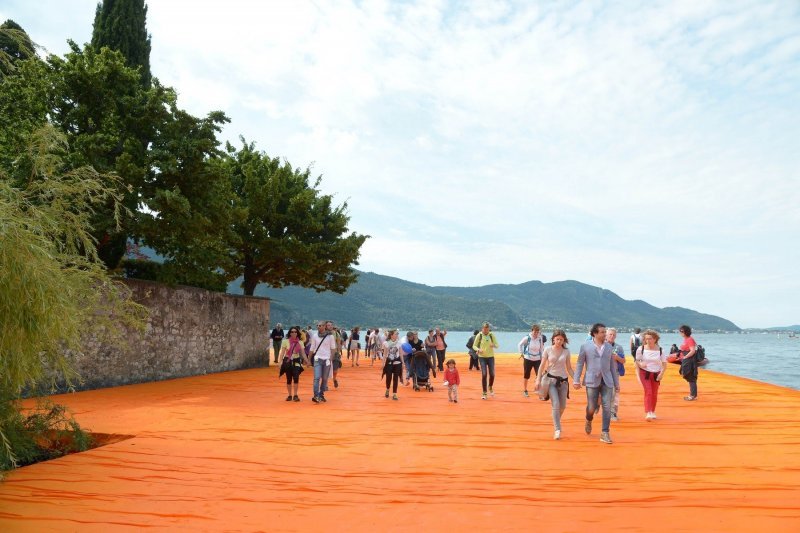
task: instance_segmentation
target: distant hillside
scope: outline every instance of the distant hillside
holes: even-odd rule
[[[789,331],[800,332],[800,325],[793,325],[791,326],[766,328],[767,331]]]
[[[567,325],[585,325],[599,321],[620,327],[651,327],[663,330],[673,330],[684,322],[699,330],[739,331],[735,324],[722,318],[679,307],[657,308],[641,300],[627,301],[610,291],[575,281],[545,283],[534,281],[516,285],[501,284],[478,287],[434,287],[376,274],[361,272],[358,280],[343,296],[294,287],[273,289],[260,284],[255,295],[272,297],[271,323],[307,324],[322,318],[331,318],[346,326],[389,326],[423,328],[437,325],[456,330],[470,330],[487,319],[499,330],[523,330],[532,322]],[[229,285],[229,292],[241,294],[240,279]]]
[[[254,293],[259,296],[267,296],[273,299],[270,321],[276,323],[307,324],[320,319],[330,318],[345,326],[419,328],[440,326],[455,330],[472,329],[489,318],[496,327],[507,330],[525,329],[528,325],[507,305],[501,302],[479,302],[455,296],[437,294],[431,287],[373,273],[360,273],[358,282],[350,287],[344,295],[332,293],[317,293],[313,290],[294,287],[275,289],[260,285]],[[238,280],[229,285],[229,292],[241,294]]]
[[[435,287],[440,294],[453,295],[475,300],[495,300],[508,304],[526,322],[544,321],[560,323],[590,324],[599,321],[626,327],[651,327],[659,329],[675,329],[684,322],[696,329],[738,331],[738,327],[728,320],[681,307],[658,308],[640,300],[626,301],[611,291],[575,281],[570,280],[548,283],[532,281],[517,285],[501,284],[478,287]]]

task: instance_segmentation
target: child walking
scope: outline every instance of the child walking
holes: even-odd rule
[[[444,383],[448,390],[448,398],[450,402],[458,403],[458,388],[460,384],[460,377],[457,369],[455,360],[451,358],[446,363],[446,369],[444,373]]]

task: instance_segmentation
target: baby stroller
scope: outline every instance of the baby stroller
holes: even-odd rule
[[[433,372],[433,376],[436,377],[436,369],[426,351],[417,350],[412,354],[411,367],[411,372],[413,380],[413,386],[415,391],[419,391],[423,387],[430,392],[434,391],[430,378],[431,371]]]

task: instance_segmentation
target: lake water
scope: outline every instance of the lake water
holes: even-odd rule
[[[694,339],[705,348],[709,364],[705,367],[716,371],[757,380],[800,390],[800,336],[792,338],[784,334],[695,334]],[[504,353],[517,352],[517,344],[527,332],[494,332],[500,345],[498,352]],[[449,331],[447,336],[448,350],[466,352],[465,344],[472,332]],[[576,353],[587,336],[587,332],[568,332],[569,344],[572,353]],[[681,345],[681,336],[676,333],[668,333],[661,336],[660,344],[667,353],[672,344]],[[629,351],[630,332],[621,332],[618,336],[619,344],[625,347],[626,355]],[[545,331],[549,344],[552,331]],[[420,332],[423,338],[426,333]]]

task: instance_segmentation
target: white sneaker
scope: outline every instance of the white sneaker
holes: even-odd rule
[[[651,415],[651,419],[657,419],[656,413],[655,412],[651,412],[650,415]]]
[[[649,421],[652,419],[652,414],[651,412],[647,412],[645,418],[648,422]]]
[[[555,430],[554,435],[554,440],[560,440],[561,432],[561,430]]]

